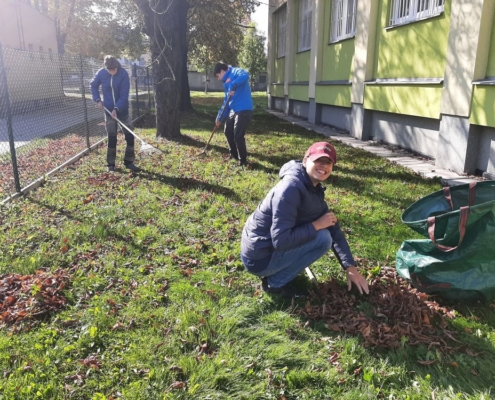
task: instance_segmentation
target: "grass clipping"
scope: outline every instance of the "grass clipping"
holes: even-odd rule
[[[433,346],[445,353],[450,353],[459,349],[451,346],[448,342],[458,342],[447,329],[448,325],[447,319],[454,319],[454,312],[447,307],[440,305],[429,296],[414,289],[406,281],[399,277],[394,268],[386,267],[381,269],[380,274],[371,281],[369,295],[359,295],[349,294],[346,287],[332,280],[318,284],[304,307],[295,312],[313,321],[325,321],[325,326],[333,331],[362,336],[365,347],[396,348],[403,346],[406,342],[410,345],[425,345],[429,348]]]

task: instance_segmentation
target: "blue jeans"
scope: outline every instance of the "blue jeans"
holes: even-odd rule
[[[255,275],[268,277],[268,283],[270,287],[277,288],[284,286],[296,278],[299,273],[327,253],[331,249],[332,243],[332,238],[328,229],[322,229],[317,232],[316,238],[308,242],[297,248],[274,252],[267,268]]]

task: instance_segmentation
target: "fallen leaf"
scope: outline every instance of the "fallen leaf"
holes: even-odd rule
[[[185,387],[185,383],[181,381],[175,381],[169,386],[169,390],[181,389]]]

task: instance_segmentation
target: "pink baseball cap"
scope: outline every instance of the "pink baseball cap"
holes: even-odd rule
[[[305,154],[305,158],[309,158],[313,162],[319,158],[324,157],[329,157],[333,164],[336,164],[337,159],[336,156],[336,151],[334,147],[330,144],[326,142],[317,142],[310,146]]]

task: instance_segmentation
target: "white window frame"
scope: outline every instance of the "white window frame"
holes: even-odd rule
[[[276,17],[277,35],[276,39],[277,47],[277,58],[285,57],[286,53],[286,44],[287,36],[286,38],[287,26],[287,7],[285,6],[276,12]]]
[[[311,49],[312,18],[312,10],[313,0],[299,0],[299,13],[298,36],[298,52],[306,51]]]
[[[355,36],[357,7],[357,0],[332,0],[330,39],[331,44]],[[366,1],[370,0],[363,0]]]
[[[433,17],[441,14],[444,10],[445,0],[391,0],[389,26],[391,27],[405,24]]]

